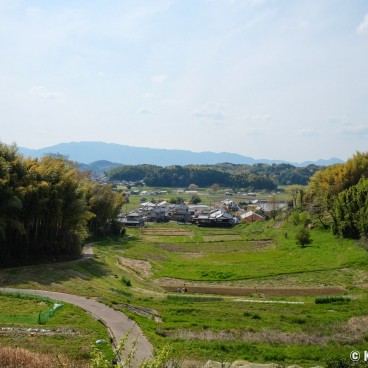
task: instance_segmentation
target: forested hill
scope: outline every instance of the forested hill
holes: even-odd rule
[[[135,181],[142,180],[149,186],[184,187],[193,184],[203,187],[209,186],[215,183],[224,186],[228,186],[234,188],[246,188],[258,190],[273,190],[279,185],[288,185],[295,184],[306,185],[310,177],[322,167],[311,165],[302,168],[287,164],[275,164],[269,165],[265,164],[247,165],[224,163],[213,165],[195,165],[181,166],[177,165],[164,167],[152,165],[127,165],[118,167],[109,171],[108,175],[111,180],[120,180]]]

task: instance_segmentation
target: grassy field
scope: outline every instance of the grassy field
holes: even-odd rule
[[[243,359],[255,362],[275,362],[283,365],[296,364],[306,367],[321,365],[329,355],[349,357],[350,351],[366,349],[368,341],[368,315],[366,307],[368,300],[368,253],[353,241],[335,238],[329,231],[316,227],[311,231],[312,243],[303,249],[295,244],[295,228],[286,220],[279,229],[273,229],[274,221],[239,226],[230,229],[209,229],[174,224],[150,224],[144,229],[129,229],[124,239],[108,239],[95,243],[95,259],[52,265],[42,265],[0,270],[0,286],[46,289],[99,297],[102,302],[111,305],[127,314],[137,322],[154,345],[159,348],[169,342],[180,357],[191,359],[186,364],[195,367],[209,359],[224,361]],[[53,325],[66,325],[62,317],[69,307],[58,312],[50,321]],[[345,298],[328,299],[326,303],[316,305],[316,297],[336,295]],[[0,323],[27,324],[27,320],[13,320],[5,318]],[[183,287],[184,282],[189,293],[171,293],[167,291]],[[83,331],[88,322],[81,321],[77,329]]]
[[[50,318],[43,324],[39,324],[39,314],[53,306],[54,302],[47,298],[24,294],[13,294],[5,293],[0,295],[0,346],[20,347],[32,351],[53,356],[51,357],[61,356],[80,364],[83,365],[90,360],[90,354],[94,345],[96,340],[101,339],[109,342],[109,336],[104,326],[82,310],[72,305],[65,304]],[[112,356],[111,347],[106,343],[99,346],[108,356]]]

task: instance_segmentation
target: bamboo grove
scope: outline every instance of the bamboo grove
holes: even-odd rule
[[[331,166],[314,174],[311,178],[306,191],[305,200],[308,205],[311,212],[327,224],[329,219],[331,219],[333,232],[338,236],[356,239],[368,237],[368,153],[358,152],[345,163]]]
[[[19,154],[15,145],[9,146],[0,143],[0,266],[30,263],[36,260],[54,260],[75,258],[80,256],[82,243],[91,235],[101,235],[120,231],[120,227],[116,220],[124,201],[123,195],[112,191],[110,186],[97,184],[90,181],[87,174],[78,171],[75,164],[62,157],[52,157],[47,156],[41,159],[26,159]]]

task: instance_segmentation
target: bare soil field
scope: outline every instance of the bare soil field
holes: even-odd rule
[[[142,229],[141,232],[142,235],[149,235],[176,236],[193,236],[193,232],[186,230],[179,229],[175,229],[167,228],[169,229],[162,228],[158,228],[160,229]]]
[[[194,293],[209,294],[229,296],[248,296],[257,294],[267,296],[312,296],[333,295],[342,294],[345,289],[338,287],[331,287],[309,288],[241,288],[231,287],[193,286],[187,285],[187,289],[189,293]],[[179,282],[176,286],[172,285],[160,285],[163,289],[169,292],[176,292],[178,287],[183,287]]]

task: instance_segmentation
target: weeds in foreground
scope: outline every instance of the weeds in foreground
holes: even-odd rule
[[[0,367],[15,368],[23,367],[32,368],[42,368],[46,367],[51,368],[89,368],[89,363],[73,362],[63,357],[57,356],[56,358],[48,355],[32,352],[28,350],[22,348],[6,347],[0,347]]]
[[[92,352],[91,368],[132,368],[135,357],[138,338],[134,339],[130,347],[126,346],[131,333],[131,329],[119,342],[117,346],[114,350],[115,358],[113,362],[109,361],[100,350],[95,346]],[[154,358],[137,363],[139,368],[179,368],[178,363],[173,358],[173,352],[171,346],[164,346]]]

